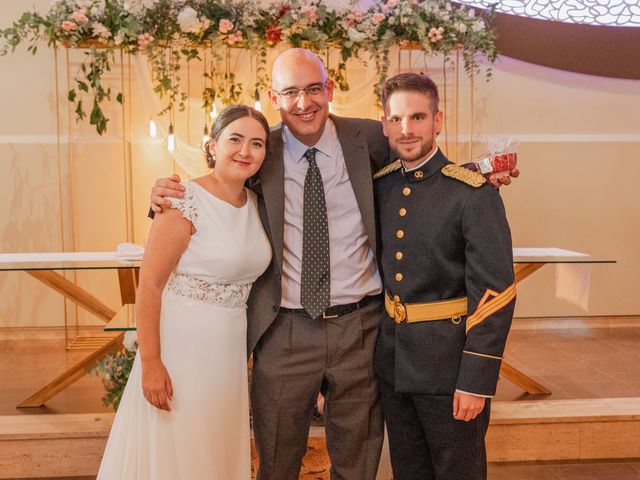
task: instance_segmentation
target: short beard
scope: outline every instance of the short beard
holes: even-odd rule
[[[424,157],[434,148],[435,144],[435,137],[432,137],[431,143],[427,145],[423,145],[419,152],[409,157],[399,157],[402,161],[407,162],[414,162],[419,159]]]

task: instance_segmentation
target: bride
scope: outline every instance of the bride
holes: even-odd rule
[[[266,155],[269,130],[267,121],[261,113],[247,106],[237,105],[226,108],[218,117],[212,127],[208,161],[213,173],[184,183],[183,198],[171,198],[171,207],[154,217],[141,268],[136,307],[139,349],[112,428],[98,475],[98,480],[178,480],[218,479],[231,480],[249,480],[251,473],[250,437],[246,353],[246,302],[252,283],[268,266],[271,256],[269,242],[260,223],[255,195],[243,183],[258,171]]]

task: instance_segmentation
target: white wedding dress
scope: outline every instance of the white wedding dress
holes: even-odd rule
[[[181,257],[163,292],[160,326],[161,356],[172,381],[174,394],[170,412],[158,410],[144,399],[141,384],[141,363],[137,355],[110,434],[98,476],[98,480],[249,480],[251,473],[251,460],[246,347],[246,303],[252,283],[268,266],[271,256],[270,246],[259,219],[255,194],[247,190],[248,200],[243,207],[237,208],[219,199],[194,182],[184,182],[186,189],[184,199],[169,199],[196,228],[186,250]]]

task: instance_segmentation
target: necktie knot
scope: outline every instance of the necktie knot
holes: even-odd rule
[[[307,149],[303,156],[309,163],[314,162],[315,162],[315,155],[318,150],[316,148],[312,147],[312,148]]]

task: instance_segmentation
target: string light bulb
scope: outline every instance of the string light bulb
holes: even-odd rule
[[[217,105],[214,101],[213,105],[212,110],[210,113],[210,116],[214,121],[217,116],[218,116]]]
[[[149,121],[149,136],[152,138],[156,138],[157,136],[157,126],[155,121],[151,118]]]
[[[333,109],[332,102],[330,102],[328,103],[329,113],[333,113]]]
[[[262,106],[260,100],[260,94],[257,88],[255,91],[254,98],[255,100],[254,105],[254,109],[260,112],[262,112]]]
[[[176,144],[173,125],[171,123],[169,126],[167,140],[166,138],[167,144],[167,148],[169,152],[173,152],[175,150]]]

